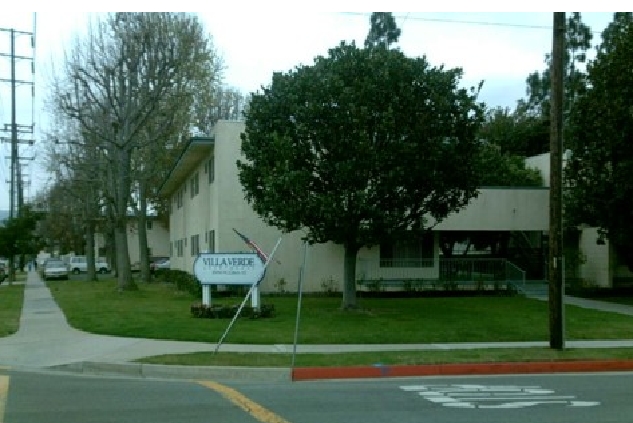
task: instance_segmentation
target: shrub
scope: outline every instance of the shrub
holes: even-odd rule
[[[192,316],[199,318],[233,318],[237,312],[239,307],[238,305],[222,305],[218,304],[208,305],[204,305],[200,302],[196,302],[191,305],[190,309]],[[239,317],[244,317],[252,319],[274,317],[275,315],[275,307],[271,304],[262,304],[262,306],[258,309],[248,306],[243,307]]]
[[[279,293],[283,293],[285,292],[285,288],[287,284],[286,280],[283,277],[279,279],[273,284]]]
[[[189,292],[193,297],[201,298],[202,294],[202,287],[196,277],[182,270],[168,269],[160,269],[163,271],[156,274],[156,278],[166,283],[174,284],[177,290],[184,292]]]
[[[326,279],[322,279],[321,283],[321,287],[326,297],[327,296],[337,296],[338,291],[339,283],[336,281],[330,276],[330,277]]]

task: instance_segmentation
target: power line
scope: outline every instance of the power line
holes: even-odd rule
[[[401,27],[403,26],[409,16],[410,12],[407,12],[407,13],[404,17],[401,23]]]
[[[404,15],[405,21],[408,17],[409,20],[440,23],[459,24],[472,25],[506,27],[510,28],[527,29],[553,30],[553,27],[548,25],[522,24],[503,22],[482,21],[474,20],[451,19],[447,18],[435,18],[416,16],[410,16],[408,11],[406,16]],[[362,12],[337,12],[340,14],[354,16],[370,16],[370,13]],[[601,34],[601,31],[590,31],[595,34]],[[403,15],[394,15],[394,17],[399,18],[403,17]]]

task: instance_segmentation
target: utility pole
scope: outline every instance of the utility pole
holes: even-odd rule
[[[562,215],[562,160],[563,128],[563,79],[566,30],[565,25],[565,12],[554,12],[553,21],[553,46],[550,72],[551,80],[551,117],[550,140],[550,177],[549,266],[549,308],[550,348],[561,350],[565,348],[564,323],[564,287],[563,283],[564,273]]]
[[[22,172],[20,165],[19,144],[23,142],[27,142],[32,145],[34,140],[22,141],[18,139],[18,133],[34,133],[34,122],[29,125],[21,125],[17,123],[16,88],[17,84],[25,84],[31,86],[32,99],[31,110],[31,120],[34,121],[34,99],[35,59],[34,55],[35,45],[35,39],[34,35],[35,27],[35,17],[33,23],[33,32],[18,31],[12,28],[10,29],[0,28],[0,32],[8,33],[10,37],[10,53],[0,53],[0,57],[8,57],[10,60],[10,79],[0,78],[0,82],[9,82],[11,85],[11,124],[4,124],[4,128],[0,132],[10,132],[10,138],[1,137],[0,141],[9,141],[11,144],[11,152],[10,157],[11,163],[9,220],[10,221],[19,216],[23,203],[23,193]],[[27,35],[31,37],[31,46],[33,50],[33,56],[23,56],[16,54],[16,37],[22,35]],[[31,64],[32,81],[16,79],[16,60],[29,60]],[[15,279],[15,254],[9,255],[9,268],[8,274],[10,285]]]

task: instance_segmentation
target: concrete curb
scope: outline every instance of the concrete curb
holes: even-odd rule
[[[233,380],[240,381],[291,381],[291,370],[286,368],[245,367],[221,366],[199,366],[165,365],[138,363],[116,362],[96,362],[86,361],[54,366],[49,369],[93,375],[115,375],[146,378],[171,379],[180,379],[184,380],[201,379]]]
[[[327,379],[346,379],[423,376],[448,376],[471,375],[551,373],[575,372],[633,371],[633,360],[612,360],[608,361],[563,361],[541,362],[525,362],[442,364],[416,365],[386,365],[378,364],[371,366],[333,367],[314,367],[296,368],[292,370],[292,380],[297,381]]]
[[[587,372],[633,371],[633,360],[594,360],[589,361],[512,362],[494,363],[432,364],[424,365],[388,365],[378,364],[370,366],[323,367],[274,368],[227,366],[199,366],[165,365],[122,362],[93,362],[89,361],[53,366],[48,369],[92,375],[112,375],[145,378],[189,380],[209,379],[214,380],[278,382],[337,379],[389,378],[398,377],[431,376],[490,375]]]

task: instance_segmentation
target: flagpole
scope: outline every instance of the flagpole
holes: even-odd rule
[[[280,236],[277,242],[271,253],[266,261],[262,272],[262,276],[254,283],[251,286],[244,299],[232,319],[224,333],[218,342],[214,351],[216,355],[220,347],[231,328],[234,323],[239,316],[248,299],[252,293],[253,289],[262,281],[267,267],[275,253],[280,243],[282,238]]]
[[[308,241],[306,240],[304,241],[303,262],[301,268],[300,276],[298,284],[298,296],[297,309],[295,329],[294,335],[292,359],[291,368],[295,368],[295,364],[297,349],[298,337],[300,318],[302,298],[302,288],[305,272]]]

